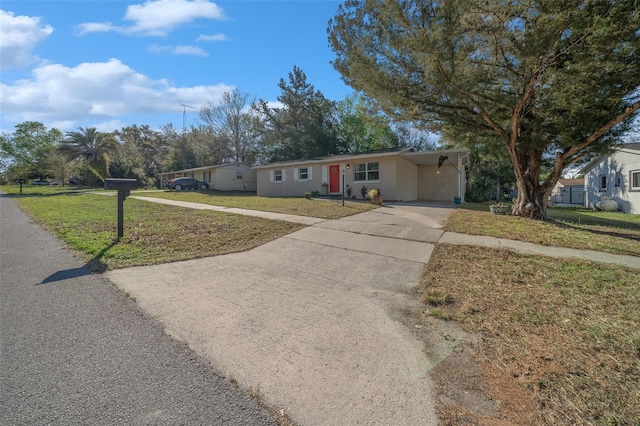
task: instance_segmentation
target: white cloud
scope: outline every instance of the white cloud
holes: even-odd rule
[[[78,31],[82,34],[94,32],[115,31],[130,34],[141,34],[151,36],[164,36],[177,27],[201,18],[206,19],[220,20],[225,19],[224,11],[216,4],[207,0],[149,0],[142,4],[129,6],[123,19],[134,22],[131,26],[114,26],[110,23],[85,23],[78,26]]]
[[[116,31],[117,32],[122,30],[108,21],[103,23],[85,23],[77,25],[77,33],[81,35],[89,33],[96,33]]]
[[[17,16],[13,13],[0,10],[0,63],[2,69],[19,68],[28,66],[38,61],[38,57],[32,54],[32,50],[36,45],[50,36],[54,29],[49,25],[42,25],[40,17]]]
[[[195,46],[181,45],[175,46],[172,52],[175,55],[189,55],[206,57],[209,55],[204,50],[199,47]]]
[[[189,55],[194,56],[209,57],[208,53],[199,47],[195,46],[181,45],[173,46],[152,44],[149,48],[149,52],[160,54],[158,53],[168,52],[174,55]]]
[[[48,123],[54,122],[65,123],[64,128],[74,127],[69,123],[83,123],[90,120],[121,120],[125,115],[173,113],[181,102],[193,105],[200,105],[209,100],[216,102],[220,99],[225,91],[232,91],[234,87],[223,84],[188,87],[175,87],[165,80],[153,80],[115,59],[106,62],[84,63],[72,68],[57,64],[38,67],[34,70],[30,79],[19,80],[9,85],[0,83],[0,91],[4,94],[0,100],[0,107],[3,122],[20,122],[30,120]]]
[[[220,33],[219,33],[218,34],[212,35],[201,35],[197,38],[196,42],[213,42],[226,41],[230,39],[224,34]]]

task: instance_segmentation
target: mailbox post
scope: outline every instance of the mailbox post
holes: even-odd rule
[[[117,233],[118,239],[123,237],[124,226],[123,221],[124,212],[123,205],[124,201],[132,189],[136,189],[138,185],[136,179],[122,179],[106,178],[104,186],[104,190],[117,190],[118,208],[118,229]]]
[[[18,183],[19,183],[20,189],[20,191],[18,192],[22,193],[23,191],[23,185],[26,181],[26,179],[22,178],[18,178],[14,180]]]

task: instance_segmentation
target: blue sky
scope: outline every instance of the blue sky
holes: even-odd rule
[[[112,131],[128,125],[149,125],[154,128],[170,123],[182,128],[183,104],[199,107],[208,102],[217,103],[223,92],[236,89],[273,103],[281,92],[277,83],[297,66],[305,72],[309,83],[331,100],[341,100],[352,92],[329,63],[335,58],[327,42],[327,23],[335,14],[340,2],[327,0],[269,1],[150,0],[144,1],[109,0],[100,1],[80,0],[3,0],[0,4],[0,131],[12,133],[15,125],[27,120],[43,122],[47,126],[66,131],[82,127],[95,127],[103,131]],[[197,123],[197,110],[187,109],[187,125]]]

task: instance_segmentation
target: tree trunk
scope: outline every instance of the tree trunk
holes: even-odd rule
[[[517,181],[518,196],[512,208],[512,215],[519,216],[539,220],[546,220],[547,201],[550,194],[551,190],[558,180],[563,169],[563,165],[560,156],[557,156],[552,173],[542,183],[540,177],[540,172],[542,156],[541,152],[519,156],[512,155],[517,161],[513,163]]]
[[[549,193],[544,187],[538,183],[533,183],[529,182],[525,184],[518,181],[518,196],[512,208],[512,214],[518,216],[541,220],[546,220],[547,218],[546,214],[547,200]]]

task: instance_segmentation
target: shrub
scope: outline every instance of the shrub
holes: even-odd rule
[[[368,194],[368,188],[365,186],[363,186],[360,191],[363,199],[366,199]]]

